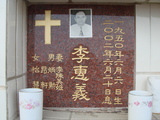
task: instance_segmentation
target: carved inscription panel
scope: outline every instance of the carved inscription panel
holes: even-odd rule
[[[135,57],[135,43],[134,12],[135,10],[133,5],[126,6],[120,5],[115,6],[111,5],[33,5],[28,7],[28,21],[27,60],[27,86],[33,88],[41,88],[44,92],[44,107],[126,107],[128,103],[128,92],[133,89]]]

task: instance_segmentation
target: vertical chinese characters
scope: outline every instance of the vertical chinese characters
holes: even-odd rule
[[[63,72],[63,68],[60,66],[52,67],[54,66],[47,66],[43,65],[39,66],[35,65],[37,66],[32,66],[31,71],[32,74],[40,74],[44,75],[49,74],[54,74],[55,76],[55,78],[52,78],[56,80],[56,82],[50,82],[52,81],[46,82],[48,81],[42,81],[34,80],[32,84],[32,87],[35,88],[39,88],[43,89],[52,90],[50,89],[58,90],[62,91],[63,89],[63,84],[62,80],[64,79]],[[50,62],[63,62],[63,55],[59,53],[57,54],[56,55],[51,53],[52,54],[48,54],[48,59],[46,59]],[[33,62],[37,62],[41,60],[40,59],[41,57],[36,55],[36,53],[33,57],[32,55],[33,61]]]
[[[87,70],[88,66],[85,66],[81,64],[83,61],[84,60],[88,60],[91,58],[87,57],[87,53],[88,55],[89,53],[88,49],[84,47],[81,45],[80,44],[78,48],[74,48],[74,51],[76,52],[72,52],[72,55],[76,56],[71,59],[74,61],[76,61],[77,64],[79,64],[73,67],[75,76],[72,76],[71,80],[72,79],[78,80],[82,81],[81,84],[76,84],[75,89],[76,87],[76,91],[73,93],[72,98],[75,101],[79,100],[83,100],[83,99],[87,101],[91,99],[87,97],[88,92],[87,92],[85,88],[86,88],[86,83],[84,83],[90,79],[85,75],[87,74]]]
[[[104,39],[105,43],[103,47],[104,49],[103,58],[104,56],[104,62],[103,60],[104,66],[104,75],[103,80],[106,82],[102,84],[105,86],[105,97],[103,102],[102,103],[102,104],[117,105],[122,105],[122,99],[120,96],[122,93],[123,92],[120,86],[120,85],[124,85],[123,84],[124,79],[122,78],[123,70],[123,66],[124,62],[122,59],[124,56],[122,49],[123,49],[125,40],[124,41],[123,35],[124,37],[125,33],[122,27],[119,27],[120,24],[124,23],[124,21],[116,21],[106,20],[103,24],[105,28],[104,27],[104,32],[105,34]],[[114,98],[111,98],[111,94],[115,96]],[[110,88],[115,88],[114,90]],[[113,27],[113,25],[115,26],[117,27]],[[117,86],[114,85],[118,85],[118,89]]]

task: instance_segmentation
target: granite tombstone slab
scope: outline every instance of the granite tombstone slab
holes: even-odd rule
[[[44,90],[44,107],[126,107],[128,99],[128,92],[133,89],[135,58],[135,23],[134,19],[135,9],[134,5],[75,5],[32,5],[28,7],[28,13],[27,56],[27,86],[33,88],[40,88]],[[82,30],[82,34],[72,35],[71,26],[79,20],[82,23],[77,23],[80,27],[74,28],[73,32]],[[84,21],[87,27],[82,26]]]

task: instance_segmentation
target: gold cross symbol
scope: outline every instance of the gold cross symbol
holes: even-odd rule
[[[51,10],[45,10],[45,20],[36,20],[35,25],[36,26],[44,26],[45,28],[45,44],[51,44],[51,26],[60,26],[61,24],[61,20],[51,20]]]

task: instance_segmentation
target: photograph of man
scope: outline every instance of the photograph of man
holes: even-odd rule
[[[91,9],[70,9],[70,37],[73,38],[85,38],[92,37],[92,17],[91,13],[92,13]]]

